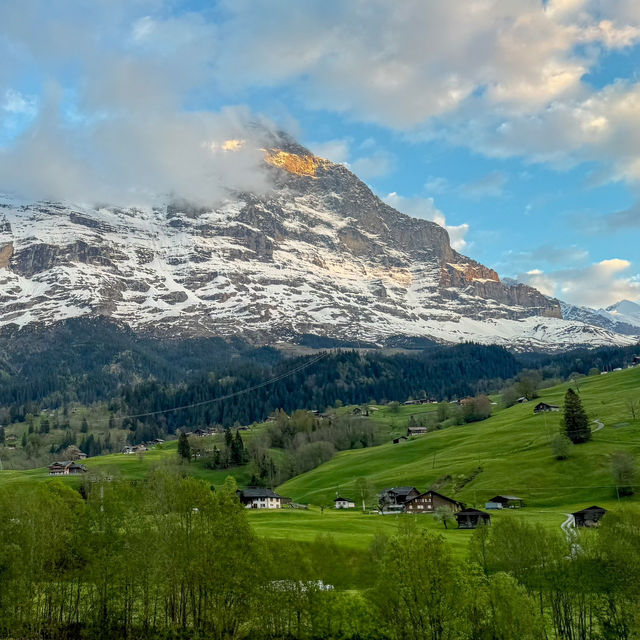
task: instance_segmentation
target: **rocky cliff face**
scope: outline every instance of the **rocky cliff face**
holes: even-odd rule
[[[258,343],[274,343],[308,333],[348,340],[382,343],[394,336],[420,336],[448,343],[469,340],[506,344],[519,348],[563,348],[575,344],[608,344],[622,339],[601,329],[563,322],[559,303],[524,285],[506,286],[492,270],[452,250],[446,230],[432,222],[411,218],[386,205],[346,168],[316,157],[287,138],[278,138],[265,150],[265,160],[275,188],[266,195],[230,194],[229,199],[210,208],[175,202],[145,208],[81,207],[66,203],[34,203],[0,199],[0,325],[48,322],[83,315],[105,315],[143,331],[172,336],[241,335]]]

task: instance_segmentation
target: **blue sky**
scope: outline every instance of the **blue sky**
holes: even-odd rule
[[[211,176],[235,187],[263,188],[249,153],[231,161],[216,152],[212,140],[250,136],[245,123],[256,119],[289,131],[314,152],[350,166],[383,199],[407,213],[447,225],[455,248],[497,270],[578,305],[605,306],[623,298],[640,300],[640,187],[640,4],[635,0],[500,0],[434,1],[334,0],[316,3],[293,0],[47,0],[4,0],[0,10],[0,168],[0,189],[30,196],[86,200],[167,190],[202,198],[218,196]]]

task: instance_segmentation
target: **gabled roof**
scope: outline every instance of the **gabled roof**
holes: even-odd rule
[[[491,502],[495,502],[500,499],[522,501],[523,499],[519,497],[507,495],[497,495],[488,501]]]
[[[241,498],[283,498],[271,490],[271,489],[259,487],[251,487],[241,490],[237,490],[237,495]]]
[[[355,502],[351,499],[342,497],[336,497],[334,500],[334,502],[340,501],[353,502]]]
[[[489,517],[491,516],[487,513],[482,511],[474,508],[467,508],[461,511],[460,511],[455,514],[456,517],[460,516],[469,515],[483,515]]]
[[[383,490],[389,492],[393,492],[400,495],[406,495],[410,493],[412,491],[419,491],[414,487],[403,486],[401,487],[396,487]]]
[[[424,492],[407,500],[406,503],[409,503],[419,498],[428,494],[434,495],[439,497],[447,501],[460,505],[463,504],[458,501],[454,499],[444,495],[432,490],[428,490]]]
[[[573,516],[580,514],[589,513],[595,511],[601,511],[606,512],[606,509],[593,505],[595,506],[588,507],[579,511],[572,513]]]

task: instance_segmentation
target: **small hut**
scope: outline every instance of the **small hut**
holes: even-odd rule
[[[399,443],[407,441],[409,439],[405,436],[401,436],[393,439],[393,444],[399,444]]]
[[[572,514],[575,522],[575,526],[586,527],[593,527],[597,525],[606,512],[606,509],[596,506],[591,506]]]
[[[473,508],[468,508],[456,513],[455,514],[459,529],[475,529],[480,524],[490,525],[491,516],[487,513]]]
[[[515,496],[505,495],[497,495],[490,499],[485,505],[486,509],[520,508],[524,507],[524,499]]]
[[[544,413],[549,412],[556,412],[560,411],[560,407],[556,405],[553,405],[541,402],[535,406],[534,410],[534,414]]]

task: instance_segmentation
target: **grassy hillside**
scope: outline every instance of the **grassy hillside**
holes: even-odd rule
[[[469,504],[482,507],[487,499],[498,493],[515,494],[525,499],[528,505],[519,515],[551,527],[559,527],[567,513],[592,504],[615,508],[617,502],[610,471],[610,455],[622,449],[640,455],[640,421],[631,420],[627,399],[640,400],[640,368],[582,379],[579,392],[591,419],[601,421],[605,427],[594,433],[591,442],[573,447],[568,460],[554,460],[549,443],[559,428],[560,413],[533,415],[533,408],[539,400],[496,412],[493,417],[485,421],[436,431],[398,445],[390,444],[391,437],[404,432],[410,415],[436,410],[435,405],[380,407],[370,413],[388,443],[375,447],[342,452],[326,463],[285,483],[277,489],[282,494],[315,506],[303,511],[285,509],[278,512],[249,512],[250,522],[258,534],[275,539],[285,538],[305,542],[313,540],[318,534],[331,534],[339,544],[354,549],[364,549],[378,532],[392,533],[403,516],[378,516],[357,511],[339,512],[326,507],[322,512],[319,505],[331,505],[336,492],[355,497],[355,479],[365,476],[375,490],[398,485],[412,485],[425,489],[432,486]],[[154,465],[177,463],[176,441],[166,443],[140,456],[116,454],[91,458],[85,461],[89,471],[133,479],[143,479]],[[214,485],[221,485],[227,475],[233,475],[240,485],[246,485],[250,477],[246,467],[211,472],[196,462],[184,467],[190,473]],[[464,554],[470,535],[469,531],[445,530],[430,517],[417,518],[419,526],[440,529],[457,555]],[[0,482],[35,482],[49,479],[45,468],[24,471],[0,471]],[[561,406],[568,384],[541,391],[541,400]],[[492,515],[494,519],[516,517],[515,513],[506,511]],[[259,427],[253,432],[245,432],[243,436],[247,441],[260,431]],[[622,499],[622,502],[640,503],[640,496]],[[67,478],[67,482],[80,483],[81,478]],[[351,412],[352,408],[344,407],[339,412]]]
[[[362,476],[367,477],[376,490],[391,486],[410,485],[423,489],[433,486],[472,505],[483,505],[488,498],[499,493],[514,494],[524,498],[528,504],[540,508],[551,508],[607,502],[615,498],[610,471],[610,454],[621,449],[640,454],[640,421],[633,421],[626,403],[629,398],[640,399],[640,368],[585,378],[580,383],[580,395],[591,420],[602,420],[604,428],[594,433],[591,442],[573,447],[568,460],[556,461],[548,443],[558,431],[561,415],[557,413],[534,415],[533,408],[538,400],[504,410],[485,421],[434,432],[398,445],[389,443],[375,448],[342,452],[320,467],[286,482],[277,490],[297,501],[329,505],[338,491],[348,496],[355,496],[355,480]],[[541,400],[561,406],[568,384],[541,391]]]

